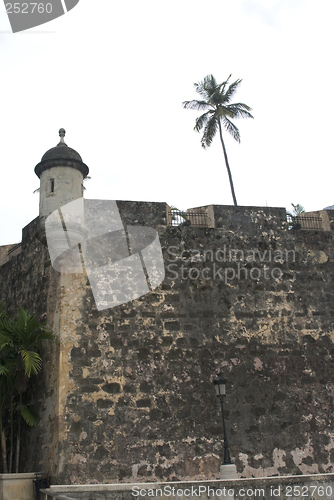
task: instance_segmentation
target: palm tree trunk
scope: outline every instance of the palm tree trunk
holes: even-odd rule
[[[20,393],[19,407],[18,416],[18,427],[17,434],[16,453],[16,463],[15,472],[18,473],[19,465],[20,445],[21,424],[21,408],[22,398],[22,394]]]
[[[10,447],[9,466],[9,473],[13,472],[12,471],[13,457],[13,449],[14,429],[14,417],[13,394],[11,397],[11,407],[10,424],[11,428],[10,433]]]
[[[218,121],[220,136],[221,142],[223,149],[225,160],[226,166],[228,173],[231,190],[233,199],[234,205],[237,206],[237,202],[235,194],[233,182],[231,173],[228,161],[226,150],[223,139],[222,135],[222,131],[220,119]]]
[[[0,435],[1,445],[1,449],[3,468],[3,473],[8,473],[7,457],[6,442],[6,438],[2,423],[2,418],[0,421],[0,431],[1,437]]]
[[[3,468],[3,473],[8,473],[7,454],[6,442],[6,438],[3,426],[3,410],[5,397],[3,397],[1,401],[0,408],[0,435],[1,451]]]

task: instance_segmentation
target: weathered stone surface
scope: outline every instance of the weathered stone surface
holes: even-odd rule
[[[228,380],[225,412],[231,455],[241,477],[332,472],[334,448],[333,414],[334,346],[333,312],[334,286],[334,249],[332,233],[288,231],[282,220],[282,210],[253,207],[214,207],[217,228],[175,227],[157,226],[165,260],[166,274],[164,282],[152,292],[131,302],[103,311],[97,311],[87,278],[83,275],[60,275],[50,266],[46,249],[34,238],[35,221],[25,228],[21,255],[0,267],[1,299],[13,313],[20,305],[34,310],[40,318],[45,318],[59,336],[60,345],[49,348],[44,369],[44,382],[34,395],[39,401],[42,420],[38,428],[28,431],[24,442],[30,461],[21,461],[32,469],[47,468],[57,483],[124,481],[156,481],[218,477],[223,454],[220,406],[214,395],[212,380],[220,370]],[[123,220],[143,224],[144,216],[138,216],[124,204]],[[147,224],[154,225],[152,217]]]

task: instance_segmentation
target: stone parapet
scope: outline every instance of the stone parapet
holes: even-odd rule
[[[331,229],[331,225],[329,215],[327,210],[320,210],[318,211],[304,212],[298,216],[298,221],[301,225],[301,229],[308,229],[307,220],[309,218],[319,219],[320,226],[323,231],[330,231]],[[303,220],[303,219],[305,219],[305,224]]]
[[[311,498],[315,500],[329,500],[334,498],[334,474],[323,474],[319,475],[291,476],[281,476],[262,478],[253,478],[233,480],[201,481],[183,481],[151,483],[95,484],[53,486],[43,492],[41,500],[128,500],[156,498],[167,499],[189,500],[189,498],[199,498],[203,500],[210,498],[221,500],[243,499],[284,500],[288,498]]]
[[[34,479],[36,479],[36,473],[14,473],[10,474],[0,474],[0,500],[35,500]]]
[[[170,209],[167,203],[153,202],[127,201],[123,201],[117,200],[117,205],[124,225],[141,225],[153,227],[156,227],[160,225],[167,225],[168,212]]]
[[[288,228],[287,227],[286,220],[286,212],[285,208],[271,207],[242,206],[212,205],[214,214],[215,226],[217,228],[235,232],[244,232],[244,234],[250,236],[261,231],[276,231]]]

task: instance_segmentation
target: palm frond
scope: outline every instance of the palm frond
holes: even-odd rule
[[[231,84],[229,86],[226,92],[224,93],[225,97],[225,102],[229,103],[231,99],[237,90],[242,81],[242,79],[239,79],[237,80]]]
[[[37,426],[38,422],[40,418],[38,414],[31,405],[27,405],[21,404],[20,407],[22,417],[26,423],[30,426]]]
[[[205,149],[210,146],[217,131],[218,125],[217,119],[215,117],[211,117],[208,121],[204,129],[204,132],[201,140],[201,144],[204,149]]]
[[[8,315],[3,304],[4,303],[0,303],[0,322],[3,319],[8,317]]]
[[[208,101],[216,110],[220,105],[224,104],[224,95],[218,92],[214,92],[210,97]]]
[[[217,92],[218,83],[212,74],[208,75],[204,78],[204,86],[209,94],[211,95],[212,93]]]
[[[212,75],[207,75],[202,82],[196,83],[194,84],[196,92],[198,92],[204,99],[208,100],[213,93],[217,91],[217,83],[213,75],[211,74]]]
[[[4,329],[1,331],[0,329],[0,350],[4,348],[5,347],[10,345],[13,339],[9,332],[8,332]]]
[[[21,349],[21,355],[24,361],[24,367],[26,375],[29,377],[33,374],[37,374],[40,370],[42,366],[42,361],[41,357],[38,353],[34,351],[30,351],[23,349]]]
[[[231,104],[227,106],[228,108],[232,113],[233,118],[254,118],[250,112],[253,109],[251,108],[245,104],[241,103],[234,103],[236,104]]]
[[[196,92],[200,94],[204,99],[208,100],[210,96],[209,96],[207,91],[204,87],[204,82],[197,82],[199,83],[194,83],[195,88]]]
[[[3,332],[7,333],[12,334],[13,330],[13,322],[11,321],[10,320],[7,315],[5,315],[1,317],[0,327],[0,331]]]
[[[186,109],[205,110],[209,108],[210,107],[208,103],[205,101],[191,100],[193,101],[186,101],[182,103],[183,108]]]
[[[12,361],[1,361],[0,364],[0,375],[8,377],[9,376],[14,373],[15,369],[15,363]]]
[[[210,110],[211,111],[208,111],[196,119],[194,130],[195,130],[198,132],[200,131],[207,122],[209,119],[210,114],[211,114],[214,112]]]
[[[8,366],[4,365],[3,366],[0,362],[0,377],[1,375],[4,376],[2,375],[6,376],[9,375],[10,371],[8,368]]]
[[[36,332],[34,336],[31,340],[34,341],[30,344],[38,348],[40,348],[45,340],[53,340],[53,342],[56,338],[53,332],[47,330],[43,328],[42,328]]]
[[[223,82],[219,85],[218,84],[217,89],[220,93],[225,95],[225,89],[228,84],[229,81],[232,75],[230,74],[228,78]]]
[[[293,209],[290,213],[289,211],[285,212],[293,219],[296,219],[300,214],[305,213],[305,210],[303,206],[299,204],[294,205],[292,202],[291,204],[293,208]]]
[[[45,340],[55,340],[54,334],[46,329],[44,324],[38,322],[32,313],[20,308],[15,321],[11,321],[7,318],[2,318],[0,326],[0,352],[3,351],[4,359],[11,359],[15,361],[16,373],[12,375],[17,380],[22,373],[29,377],[38,373],[42,365],[41,357],[39,353]]]
[[[222,120],[222,122],[224,126],[228,133],[230,133],[235,140],[240,143],[240,133],[237,127],[236,127],[225,115]]]
[[[39,323],[35,317],[31,313],[21,309],[19,312],[15,323],[10,326],[7,330],[11,332],[17,343],[18,344],[27,350],[32,347],[40,349],[44,340],[54,340],[54,336],[52,332],[48,331],[43,323]]]
[[[18,313],[17,318],[15,324],[16,330],[21,332],[21,335],[27,338],[29,338],[30,335],[41,327],[41,325],[33,315],[29,312],[21,308]]]

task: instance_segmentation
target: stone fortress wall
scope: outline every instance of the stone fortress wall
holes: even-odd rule
[[[230,452],[240,477],[333,472],[334,436],[333,421],[334,381],[333,276],[334,243],[332,231],[288,230],[284,208],[213,206],[207,208],[212,227],[168,226],[169,208],[166,204],[118,201],[118,207],[124,224],[145,225],[157,228],[163,252],[166,274],[163,283],[150,293],[128,303],[102,311],[97,311],[87,277],[83,274],[61,274],[52,268],[47,250],[36,238],[38,218],[23,229],[21,252],[0,267],[0,301],[14,314],[20,306],[33,310],[41,320],[46,320],[58,336],[59,344],[47,347],[41,385],[31,394],[39,403],[41,421],[36,429],[25,429],[22,463],[28,470],[47,470],[57,484],[214,479],[218,477],[223,454],[221,412],[211,381],[220,370],[228,381],[225,403]]]

